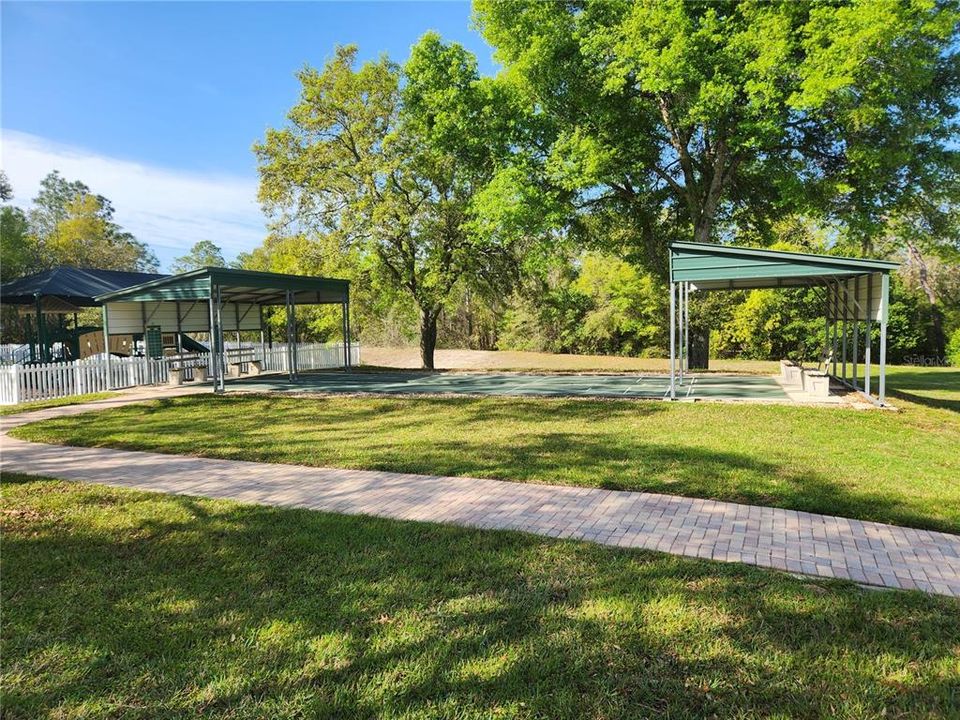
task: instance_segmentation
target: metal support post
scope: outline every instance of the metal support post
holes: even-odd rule
[[[689,307],[690,285],[689,281],[684,283],[684,312],[683,325],[684,329],[683,344],[683,354],[685,368],[689,374]]]
[[[342,344],[342,349],[343,367],[345,371],[349,369],[349,351],[348,346],[347,315],[347,306],[346,302],[341,302],[341,322]]]
[[[858,380],[859,350],[859,336],[861,308],[859,304],[859,275],[854,280],[854,295],[856,303],[854,310],[853,333],[853,362],[852,373],[853,385],[855,389],[859,389]]]
[[[352,369],[352,337],[350,321],[350,310],[349,295],[345,303],[346,311],[346,335],[347,357],[347,370]]]
[[[827,361],[829,357],[830,347],[830,288],[828,282],[824,288],[824,316],[825,320],[824,327],[824,343],[822,355],[823,371],[828,373]]]
[[[291,323],[293,343],[292,348],[293,369],[294,379],[299,379],[298,333],[296,312],[296,295],[295,291],[290,291],[291,311]]]
[[[209,345],[210,357],[208,366],[213,384],[213,389],[216,394],[218,385],[217,379],[219,364],[216,347],[216,312],[214,307],[215,299],[214,289],[211,285],[208,303],[209,315]]]
[[[46,363],[50,362],[50,355],[46,340],[46,336],[45,319],[42,310],[42,302],[40,294],[38,293],[34,295],[35,301],[38,356],[41,363]]]
[[[105,302],[102,306],[103,332],[106,361],[107,375],[106,390],[113,390],[113,385],[111,356],[109,344],[109,332],[108,309]]]
[[[678,367],[679,383],[682,387],[684,378],[684,358],[682,336],[683,338],[683,317],[684,295],[685,282],[680,282],[678,286],[678,307],[677,316],[678,329],[677,333],[678,353]]]
[[[864,392],[869,396],[871,392],[872,374],[872,320],[873,309],[872,304],[873,276],[868,274],[867,279],[866,316],[866,322],[864,348],[865,353],[864,382]]]
[[[887,331],[889,296],[889,274],[885,272],[881,275],[880,339],[879,358],[879,370],[878,399],[881,404],[885,404],[886,357],[887,341]]]
[[[849,297],[848,293],[847,280],[843,281],[843,308],[842,331],[842,370],[841,377],[845,382],[847,375],[847,346],[848,324]]]
[[[264,371],[266,368],[266,353],[264,329],[263,310],[263,306],[258,304],[260,338],[261,360]]]
[[[685,281],[678,284],[678,316],[677,320],[678,324],[677,338],[678,348],[678,371],[679,379],[678,384],[682,386],[685,378],[685,359],[683,338],[684,334]]]
[[[670,284],[670,374],[669,393],[671,401],[676,398],[675,389],[675,369],[676,347],[676,290],[675,283],[671,281]]]
[[[216,392],[220,393],[225,392],[226,356],[223,328],[222,309],[222,293],[219,284],[216,288],[216,345],[218,349],[218,359],[217,363],[218,367]]]
[[[832,290],[831,345],[831,352],[832,366],[830,374],[836,377],[837,373],[838,322],[839,296],[835,283],[831,286]]]
[[[182,341],[182,324],[180,302],[175,302],[176,322],[176,347],[178,355],[182,357],[183,352]]]
[[[293,341],[292,334],[291,306],[290,293],[288,289],[285,294],[286,340],[286,355],[288,370],[288,380],[293,383],[294,377],[292,350]]]

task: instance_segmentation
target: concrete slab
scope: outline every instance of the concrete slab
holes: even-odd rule
[[[344,372],[335,371],[302,374],[297,382],[291,384],[284,375],[275,375],[240,379],[228,383],[228,390],[262,392],[357,394],[452,394],[490,396],[537,396],[662,399],[668,394],[669,378],[662,375],[618,375],[586,374],[579,375],[516,373]],[[687,376],[677,388],[677,398],[684,400],[700,399],[790,402],[791,398],[775,377],[716,374]]]

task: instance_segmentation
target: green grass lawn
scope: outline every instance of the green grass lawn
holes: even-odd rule
[[[0,502],[3,629],[0,645],[4,718],[276,718],[299,717],[386,718],[881,717],[948,717],[960,708],[960,602],[915,593],[867,591],[845,582],[803,580],[772,571],[509,533],[254,506],[7,475]]]
[[[114,397],[119,394],[115,392],[101,392],[97,393],[91,393],[60,398],[4,406],[0,406],[0,416],[15,414],[48,408],[79,404]]]
[[[522,481],[661,492],[777,506],[956,532],[960,530],[960,370],[902,370],[891,372],[888,384],[902,413],[775,405],[497,398],[382,398],[348,397],[306,398],[242,395],[184,397],[28,425],[12,433],[26,439],[92,446],[105,446],[258,461],[488,477]]]

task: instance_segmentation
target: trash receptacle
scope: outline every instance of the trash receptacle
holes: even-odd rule
[[[689,329],[689,351],[688,368],[691,370],[709,370],[709,330],[691,326]]]

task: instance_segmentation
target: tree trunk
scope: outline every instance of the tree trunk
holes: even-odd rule
[[[708,243],[712,232],[713,218],[704,216],[696,224],[694,230],[694,236],[693,241],[699,243]]]
[[[420,322],[420,346],[422,365],[424,369],[434,370],[434,353],[436,345],[437,333],[437,324],[439,311],[435,309],[421,309]]]

